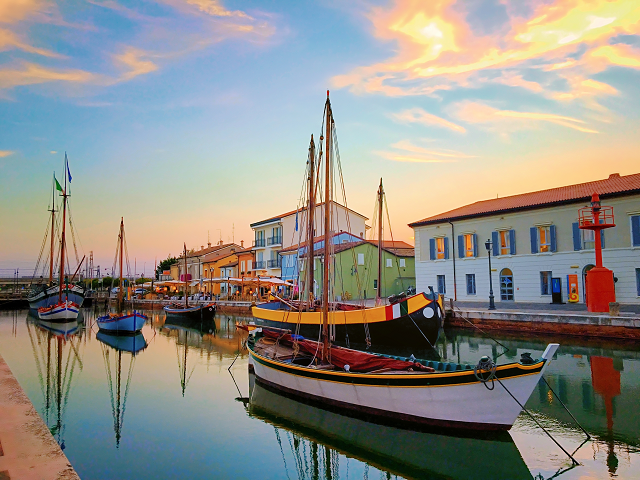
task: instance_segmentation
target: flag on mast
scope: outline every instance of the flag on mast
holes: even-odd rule
[[[68,180],[70,184],[72,180],[72,177],[70,173],[67,156],[66,151],[65,154],[65,162],[68,176]]]
[[[61,186],[57,180],[54,172],[54,182],[55,180],[56,189],[62,193],[63,191],[62,187]]]

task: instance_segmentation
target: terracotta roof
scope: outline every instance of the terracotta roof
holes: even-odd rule
[[[640,173],[624,176],[617,174],[611,174],[607,179],[517,195],[481,201],[464,206],[411,223],[409,227],[415,227],[432,224],[443,223],[454,220],[495,215],[500,213],[541,208],[558,205],[590,201],[592,195],[595,191],[603,198],[612,197],[635,193],[640,193]]]
[[[396,241],[395,242],[389,241],[383,241],[383,250],[400,257],[415,257],[415,252],[414,247],[404,242]],[[369,244],[377,249],[378,242],[374,240],[361,240],[363,241],[344,243],[334,246],[333,252],[336,254],[359,246],[365,244]],[[314,256],[322,256],[323,252],[319,250],[315,252]]]
[[[226,250],[223,252],[217,252],[219,253],[213,252],[209,254],[208,254],[202,259],[202,263],[209,263],[217,261],[233,255],[237,255],[237,251],[234,251]],[[233,246],[231,245],[227,245],[231,247]]]
[[[259,226],[262,224],[269,223],[273,221],[279,220],[294,214],[297,212],[302,212],[306,210],[306,207],[302,207],[304,208],[297,209],[275,216],[250,224],[250,227]],[[369,218],[347,207],[345,207],[339,203],[334,201],[333,203],[344,208],[357,215],[367,220]],[[322,203],[316,204],[316,207],[324,205],[324,202],[320,202]]]
[[[187,258],[200,257],[228,247],[234,247],[241,248],[233,242],[228,244],[216,245],[195,251],[192,253],[187,253]],[[177,258],[184,258],[183,253]]]

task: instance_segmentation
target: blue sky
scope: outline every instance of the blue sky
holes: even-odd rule
[[[219,238],[251,241],[249,223],[297,207],[310,133],[319,135],[325,91],[330,88],[350,207],[372,218],[378,178],[384,178],[395,237],[413,241],[407,223],[477,200],[546,188],[638,172],[640,75],[640,4],[630,1],[512,1],[278,2],[194,0],[125,1],[109,0],[57,2],[42,0],[4,0],[0,8],[0,160],[2,216],[7,229],[0,233],[0,267],[27,267],[35,261],[45,227],[52,171],[60,172],[66,150],[73,175],[72,211],[84,251],[93,250],[98,263],[111,264],[120,217],[125,216],[130,256],[147,265],[187,245],[194,248]]]

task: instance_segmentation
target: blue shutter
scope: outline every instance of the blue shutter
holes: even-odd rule
[[[459,235],[458,238],[458,242],[459,258],[464,258],[465,256],[465,252],[464,237],[463,235]]]
[[[436,242],[435,238],[431,238],[430,240],[429,238],[430,258],[430,260],[435,260],[436,258]]]
[[[574,222],[572,225],[573,237],[573,243],[574,251],[578,251],[582,249],[581,238],[579,224],[578,222]]]
[[[509,231],[510,247],[510,251],[511,255],[515,255],[516,253],[516,243],[515,230],[511,229]]]
[[[499,256],[500,252],[500,247],[499,232],[493,230],[492,234],[492,238],[493,250],[492,254],[495,256]]]
[[[550,229],[550,242],[551,252],[556,252],[557,250],[557,243],[556,226],[551,224]]]
[[[449,246],[448,237],[444,237],[444,257],[445,259],[449,259]]]
[[[478,255],[478,247],[477,234],[474,233],[473,236],[473,253],[474,257],[477,257]]]
[[[636,215],[631,217],[632,235],[632,245],[635,246],[640,246],[640,215]]]
[[[605,231],[603,230],[600,231],[601,243],[601,248],[605,248]]]
[[[538,253],[538,244],[537,231],[537,227],[531,227],[530,230],[531,250],[532,255],[533,254]]]

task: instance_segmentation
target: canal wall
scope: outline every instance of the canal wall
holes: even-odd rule
[[[481,329],[532,334],[557,334],[578,336],[635,340],[640,340],[640,315],[630,315],[612,316],[608,314],[596,313],[572,313],[521,311],[491,311],[484,309],[474,309],[448,308],[446,312],[445,325],[460,328],[474,328],[473,324]]]
[[[31,402],[11,372],[4,359],[0,355],[0,479],[5,480],[79,480],[79,477],[53,437]]]
[[[251,307],[256,304],[248,301],[215,301],[217,308],[217,312],[225,314],[251,314]],[[177,302],[174,300],[146,300],[137,299],[129,301],[125,301],[125,306],[129,308],[138,309],[161,310],[164,306]],[[198,300],[189,302],[190,305],[204,304],[208,304],[212,302],[211,300]]]

